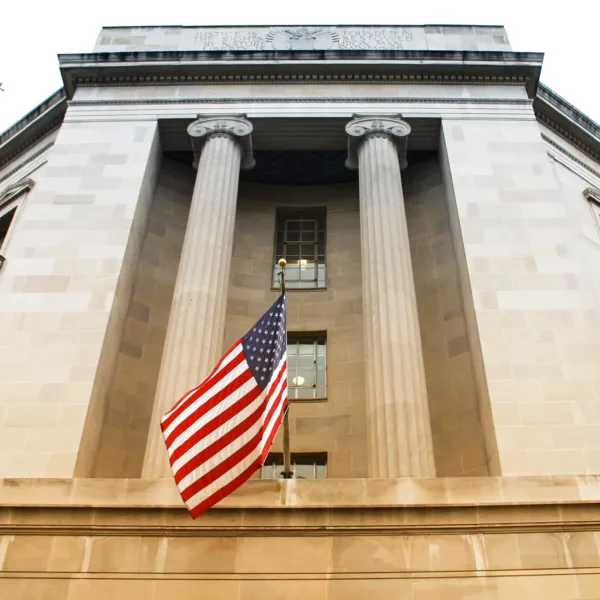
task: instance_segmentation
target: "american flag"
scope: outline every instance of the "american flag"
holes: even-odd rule
[[[162,417],[161,425],[176,483],[192,517],[195,518],[243,484],[255,471],[263,465],[288,405],[287,391],[286,318],[285,295],[281,296],[253,327],[226,352],[206,379],[195,388],[186,393],[173,408]]]

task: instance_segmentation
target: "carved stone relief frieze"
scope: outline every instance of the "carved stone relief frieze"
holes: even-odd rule
[[[194,35],[196,49],[220,51],[235,50],[295,51],[332,50],[401,50],[409,48],[426,48],[423,31],[417,28],[383,27],[269,27],[271,28],[217,29],[200,29]]]

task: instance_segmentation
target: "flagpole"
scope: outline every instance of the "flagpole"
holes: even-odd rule
[[[291,467],[290,438],[289,429],[289,419],[288,415],[289,411],[289,403],[285,411],[283,419],[283,443],[284,465],[284,469],[281,476],[285,479],[290,479],[294,476]],[[285,268],[287,265],[287,261],[283,258],[278,260],[278,264],[281,268],[280,274],[281,291],[281,295],[285,297]]]

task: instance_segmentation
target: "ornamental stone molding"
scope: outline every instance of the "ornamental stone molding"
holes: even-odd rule
[[[192,145],[194,153],[194,168],[197,168],[199,159],[203,146],[210,137],[229,137],[238,143],[242,150],[242,156],[241,169],[247,170],[253,168],[255,164],[253,153],[251,135],[253,128],[252,122],[248,121],[245,114],[220,116],[208,115],[198,115],[198,119],[188,126],[187,132],[192,139]]]
[[[592,187],[587,187],[583,192],[584,197],[589,201],[599,206],[600,206],[600,190]]]
[[[35,184],[34,180],[30,178],[27,178],[8,186],[0,192],[0,209],[17,198],[17,197],[33,188]]]
[[[348,136],[348,157],[346,163],[347,169],[358,170],[358,156],[357,152],[360,145],[369,137],[383,137],[391,139],[396,147],[401,170],[407,167],[406,153],[408,136],[412,129],[407,122],[402,120],[402,114],[383,116],[353,114],[353,120],[346,125],[345,130]]]

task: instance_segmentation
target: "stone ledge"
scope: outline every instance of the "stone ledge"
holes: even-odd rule
[[[416,479],[411,478],[379,479],[277,480],[250,481],[219,504],[218,508],[229,509],[352,508],[452,507],[526,505],[552,505],[600,503],[600,475],[585,476],[511,477],[467,477]],[[12,479],[0,479],[0,507],[68,507],[173,509],[183,507],[173,479]]]

